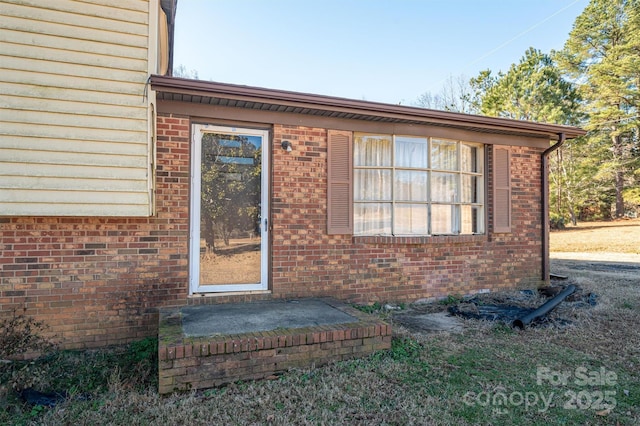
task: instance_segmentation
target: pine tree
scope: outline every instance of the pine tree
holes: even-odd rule
[[[515,119],[560,124],[577,125],[581,119],[579,96],[574,85],[565,79],[551,56],[533,48],[529,48],[519,62],[512,65],[507,73],[500,72],[495,75],[489,70],[483,71],[470,82],[474,95],[471,102],[482,114]],[[567,212],[575,224],[577,218],[577,210],[586,196],[585,176],[583,172],[583,158],[576,146],[577,141],[569,141],[551,158],[550,177],[551,201],[555,207],[555,213],[564,217]]]
[[[611,180],[615,194],[615,217],[624,216],[624,192],[627,176],[638,164],[638,132],[640,121],[638,117],[640,102],[640,0],[592,0],[575,22],[564,48],[558,55],[559,64],[574,79],[585,102],[585,112],[590,116],[586,127],[590,131],[588,143],[599,147],[603,139],[609,141],[610,147],[604,158],[599,158],[598,177]]]
[[[579,97],[573,85],[564,79],[560,70],[553,61],[551,56],[533,48],[529,48],[518,64],[513,64],[507,73],[500,72],[495,77],[489,70],[481,72],[479,76],[471,80],[471,87],[475,89],[477,106],[482,114],[515,119],[560,124],[576,124],[579,119]]]

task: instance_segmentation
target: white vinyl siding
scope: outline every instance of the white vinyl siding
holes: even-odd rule
[[[93,216],[148,216],[151,211],[150,182],[151,161],[149,129],[149,94],[145,87],[154,53],[149,50],[150,21],[155,15],[150,8],[158,6],[154,0],[4,0],[0,5],[0,135],[0,215]]]

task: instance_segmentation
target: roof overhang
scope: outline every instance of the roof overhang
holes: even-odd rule
[[[582,129],[571,126],[555,125],[435,110],[406,106],[278,90],[231,84],[153,75],[151,79],[151,88],[157,92],[157,100],[163,100],[215,105],[238,108],[357,120],[396,123],[425,124],[437,126],[452,127],[482,132],[521,135],[559,140],[561,133],[569,140],[587,133]]]

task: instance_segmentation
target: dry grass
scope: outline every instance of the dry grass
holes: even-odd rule
[[[552,231],[550,237],[550,247],[552,252],[594,252],[625,253],[640,254],[640,219],[627,219],[607,222],[591,222],[579,223],[577,227],[569,226],[564,230]]]
[[[151,385],[142,392],[115,374],[110,375],[108,391],[96,392],[88,398],[73,399],[54,408],[31,412],[29,407],[13,409],[11,413],[0,411],[0,423],[56,425],[61,424],[88,425],[100,424],[131,425],[166,424],[229,424],[248,425],[279,424],[322,425],[327,424],[392,425],[418,424],[449,425],[495,424],[504,425],[640,425],[640,326],[640,277],[632,270],[621,273],[613,268],[592,271],[585,263],[553,259],[552,271],[571,277],[568,281],[581,287],[582,291],[598,293],[598,306],[588,307],[575,303],[562,303],[552,315],[570,320],[570,325],[516,330],[500,324],[466,319],[464,332],[460,334],[425,334],[412,332],[395,325],[392,351],[375,354],[368,358],[301,370],[292,370],[275,380],[235,383],[227,387],[162,398]],[[499,395],[543,395],[554,402],[548,407],[513,403],[499,404],[492,397]],[[616,375],[615,383],[580,383],[576,381],[577,367],[595,375],[603,370]],[[571,375],[564,386],[536,380],[540,367]],[[615,407],[609,410],[596,407],[601,392],[613,392]],[[591,226],[591,230],[631,230],[640,224]],[[490,404],[474,398],[469,403],[468,395],[489,395]],[[590,237],[582,240],[581,250],[591,251]],[[572,395],[580,395],[580,406],[570,407]],[[569,230],[552,235],[580,234],[581,230]],[[444,309],[445,305],[437,305],[433,310]]]
[[[640,320],[640,286],[636,277],[574,268],[575,263],[553,260],[554,270],[571,276],[570,282],[580,286],[583,292],[595,292],[599,295],[597,307],[587,307],[574,303],[563,303],[553,315],[571,320],[571,325],[527,329],[521,332],[496,323],[467,320],[462,334],[422,334],[395,327],[394,346],[391,351],[376,354],[368,358],[301,370],[292,370],[275,380],[235,383],[223,388],[159,398],[154,387],[139,392],[113,374],[109,381],[109,390],[87,399],[71,401],[33,417],[34,423],[46,425],[70,424],[85,425],[101,424],[130,425],[179,424],[205,425],[212,424],[261,425],[266,424],[325,425],[342,424],[367,425],[468,425],[472,424],[529,425],[603,424],[620,425],[640,424],[640,328],[635,326]],[[541,404],[535,406],[482,404],[476,400],[469,405],[467,395],[526,395],[527,391],[553,399],[553,405],[544,410]],[[575,372],[579,366],[592,374],[604,370],[616,374],[615,384],[585,385],[576,382]],[[537,372],[540,367],[573,375],[566,385],[537,384]],[[614,392],[615,407],[611,410],[600,410],[584,404],[594,404],[602,391]],[[572,395],[581,393],[583,408],[565,408]]]
[[[114,375],[110,378],[108,392],[97,393],[87,399],[73,400],[30,417],[28,411],[20,417],[0,417],[0,421],[49,425],[68,424],[83,425],[106,424],[138,425],[159,424],[230,424],[247,425],[280,424],[320,425],[327,424],[386,425],[422,424],[445,425],[495,424],[506,425],[604,424],[623,425],[640,424],[640,328],[633,326],[640,321],[640,286],[636,277],[572,268],[573,262],[553,260],[554,270],[571,276],[570,281],[582,287],[584,292],[597,292],[599,303],[595,308],[570,303],[562,304],[554,314],[570,320],[570,326],[554,326],[517,331],[503,325],[473,320],[465,320],[465,331],[460,334],[433,334],[411,333],[399,326],[394,326],[395,335],[393,349],[364,359],[332,364],[324,367],[292,370],[275,380],[235,383],[223,388],[159,398],[153,386],[142,392]],[[552,398],[553,405],[543,411],[541,406],[479,404],[477,400],[468,405],[467,395],[483,394],[524,395],[528,392]],[[579,366],[591,373],[605,370],[616,374],[616,384],[576,385],[575,371]],[[536,382],[538,367],[575,375],[564,386]],[[595,404],[599,392],[614,392],[616,406],[611,410],[600,410],[584,404]],[[570,392],[581,393],[583,408],[570,409],[563,407],[571,400]]]
[[[259,250],[253,250],[255,246],[259,247],[259,243],[255,243],[248,247],[252,249],[247,251],[234,252],[230,251],[226,254],[222,251],[217,253],[211,252],[205,253],[200,256],[200,283],[203,285],[247,284],[254,283],[259,283],[261,279],[261,254]]]
[[[640,264],[635,264],[639,268],[630,273],[626,271],[601,271],[588,268],[575,269],[576,261],[552,260],[553,271],[570,276],[570,280],[586,292],[592,292],[598,295],[598,305],[591,309],[576,309],[571,304],[559,305],[558,314],[565,315],[574,320],[577,326],[568,329],[566,334],[547,336],[550,340],[589,355],[600,362],[623,365],[629,368],[636,378],[640,380],[640,327],[635,326],[640,323]]]

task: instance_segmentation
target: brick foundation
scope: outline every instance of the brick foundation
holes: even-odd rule
[[[301,368],[368,355],[379,350],[389,349],[391,344],[391,326],[378,319],[344,305],[329,302],[336,308],[356,318],[358,322],[304,328],[266,331],[236,335],[205,338],[185,338],[182,334],[182,326],[176,310],[163,310],[160,315],[159,368],[159,392],[163,394],[179,391],[208,388],[240,380],[250,380],[264,378],[291,368]]]

